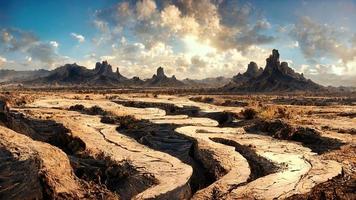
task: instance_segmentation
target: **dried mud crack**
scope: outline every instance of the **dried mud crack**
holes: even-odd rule
[[[118,131],[124,134],[133,138],[139,142],[153,149],[167,153],[179,159],[183,162],[193,167],[193,174],[190,181],[190,185],[193,193],[194,193],[198,190],[203,188],[215,181],[214,177],[204,168],[200,161],[196,159],[194,155],[195,147],[194,140],[190,140],[190,139],[181,135],[174,131],[178,126],[170,124],[157,124],[151,123],[146,120],[138,120],[129,124],[123,124],[119,122],[120,126],[118,127]]]
[[[149,198],[165,199],[174,196],[180,199],[184,199],[190,196],[188,181],[191,175],[191,169],[185,166],[177,160],[171,158],[143,147],[124,136],[119,134],[115,129],[115,126],[102,123],[99,117],[58,109],[50,109],[46,111],[34,108],[29,111],[20,110],[28,115],[35,116],[39,115],[48,117],[62,124],[70,130],[72,134],[79,138],[85,143],[86,149],[86,153],[96,158],[104,158],[101,160],[86,160],[86,157],[79,157],[79,159],[73,159],[74,166],[79,167],[78,176],[84,179],[89,178],[93,175],[101,175],[93,180],[102,184],[119,195],[121,199],[151,199]],[[174,182],[164,182],[162,177],[170,177],[180,170],[181,178]],[[108,165],[101,162],[102,160],[111,163]],[[93,166],[88,167],[88,163]],[[68,115],[73,117],[67,118]],[[126,160],[130,162],[123,162]]]
[[[4,127],[0,127],[1,142],[0,147],[1,154],[0,175],[0,199],[79,199],[83,198],[90,199],[117,199],[118,197],[104,187],[78,178],[74,174],[75,169],[72,169],[68,156],[59,149],[48,144],[41,142],[35,141],[28,137],[13,131]],[[11,141],[6,140],[11,137]]]
[[[185,115],[189,117],[204,118],[208,118],[214,120],[216,120],[220,126],[233,126],[233,122],[235,119],[236,114],[227,111],[211,112],[206,112],[202,111],[200,107],[196,106],[190,106],[186,105],[178,106],[172,103],[160,102],[152,102],[134,101],[116,100],[112,102],[114,102],[124,106],[130,107],[141,108],[158,108],[164,110],[166,113],[166,115]]]
[[[156,180],[149,174],[140,174],[131,164],[129,160],[125,160],[118,162],[112,160],[103,154],[92,155],[86,149],[85,143],[77,137],[72,137],[70,130],[59,124],[51,120],[44,120],[25,117],[23,114],[10,112],[2,116],[2,121],[5,125],[14,130],[35,140],[47,143],[57,147],[66,153],[71,164],[71,167],[76,176],[81,179],[84,183],[93,185],[93,187],[103,190],[103,191],[97,193],[102,193],[101,197],[108,198],[106,193],[116,198],[114,193],[118,193],[121,199],[128,199],[155,184]],[[132,184],[136,185],[130,190],[123,186]],[[109,192],[110,189],[113,193]]]
[[[274,164],[274,163],[267,159],[257,154],[256,153],[251,147],[237,143],[236,141],[230,140],[227,139],[214,137],[215,138],[208,138],[215,142],[234,147],[236,151],[240,153],[242,156],[246,158],[249,165],[251,169],[251,174],[249,178],[248,182],[252,181],[264,176],[274,173],[278,171],[280,167]]]
[[[352,167],[346,168],[345,160],[352,160],[352,154],[345,152],[348,157],[343,158],[338,152],[350,147],[351,136],[336,135],[331,138],[311,127],[299,126],[273,122],[264,124],[257,120],[250,121],[251,127],[246,131],[242,128],[234,127],[235,115],[242,110],[237,107],[232,108],[189,101],[186,97],[162,96],[152,98],[144,97],[138,101],[133,94],[125,96],[115,103],[115,99],[98,95],[95,100],[50,98],[44,97],[16,110],[27,118],[39,120],[39,116],[56,129],[57,124],[63,126],[72,138],[77,138],[80,142],[62,142],[69,139],[52,140],[50,131],[36,131],[45,136],[38,137],[34,132],[23,132],[37,140],[59,147],[71,166],[74,177],[81,183],[90,183],[100,186],[111,194],[117,193],[119,198],[126,199],[296,199],[304,199],[328,197],[353,197],[350,192],[353,188]],[[334,189],[334,193],[319,193],[327,188]],[[334,187],[339,182],[343,187]],[[341,136],[346,140],[340,140],[336,138]],[[22,124],[26,120],[20,120]],[[224,116],[224,112],[229,114]]]

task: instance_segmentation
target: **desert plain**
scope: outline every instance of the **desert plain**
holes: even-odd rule
[[[283,95],[271,94],[237,94],[233,95],[195,94],[180,92],[173,93],[151,90],[145,91],[95,90],[58,90],[52,91],[10,90],[1,93],[0,160],[0,199],[355,199],[356,181],[356,98],[351,95],[310,96],[294,94]]]

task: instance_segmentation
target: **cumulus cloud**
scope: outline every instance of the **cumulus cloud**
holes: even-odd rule
[[[292,49],[294,48],[298,48],[299,46],[299,42],[297,41],[295,41],[291,43],[287,46]]]
[[[143,1],[138,1],[136,5],[137,14],[138,19],[145,20],[145,19],[149,19],[151,16],[155,11],[157,7],[155,1],[151,0],[141,0]]]
[[[309,78],[316,82],[325,86],[330,86],[328,85],[337,86],[356,86],[356,60],[348,63],[346,66],[340,61],[334,64],[319,64],[321,63],[313,64],[302,64],[297,72],[303,73],[305,77]]]
[[[315,21],[309,17],[301,17],[299,21],[291,30],[289,34],[292,38],[296,40],[305,58],[309,61],[309,65],[302,65],[301,69],[306,76],[323,85],[337,85],[354,86],[356,78],[356,36],[346,32],[337,27],[332,26],[328,24],[322,24]]]
[[[356,56],[356,44],[348,45],[344,39],[344,34],[340,33],[338,29],[327,24],[321,24],[314,21],[308,17],[301,17],[298,23],[294,27],[291,31],[290,34],[293,38],[297,40],[304,56],[312,62],[317,63],[319,57],[330,57],[340,59],[345,63],[353,60]]]
[[[32,61],[32,57],[30,56],[26,56],[25,58],[27,62],[31,62]]]
[[[175,74],[179,78],[201,78],[219,75],[231,76],[236,73],[245,70],[248,63],[253,60],[264,66],[266,56],[271,52],[257,46],[261,44],[266,44],[274,41],[275,37],[265,33],[272,27],[268,20],[256,14],[253,6],[248,3],[235,4],[238,1],[204,0],[181,0],[177,1],[149,0],[141,0],[137,1],[123,1],[114,6],[96,11],[93,23],[101,33],[92,40],[99,46],[111,47],[111,54],[113,58],[110,62],[121,67],[122,72],[130,76],[136,75],[139,70],[141,77],[148,77],[152,75],[158,66],[163,66],[167,71]]]
[[[8,60],[4,57],[0,56],[0,66],[1,68],[4,64],[5,66],[5,64],[7,61]]]
[[[355,86],[356,84],[356,76],[355,72],[353,73],[346,73],[344,67],[339,65],[333,64],[317,64],[312,66],[308,65],[303,65],[302,69],[305,76],[305,77],[310,78],[314,81],[325,86]]]
[[[21,55],[25,58],[26,62],[24,63],[16,62],[18,63],[11,63],[10,62],[11,66],[17,67],[23,64],[23,67],[34,68],[50,68],[55,66],[55,64],[62,61],[63,57],[58,54],[56,50],[59,44],[55,41],[50,41],[48,42],[39,40],[39,38],[31,32],[28,32],[20,29],[10,28],[4,28],[0,30],[0,49],[8,53],[13,53]],[[26,66],[31,62],[32,66]]]
[[[156,1],[150,0],[140,0],[135,3],[131,1],[122,2],[113,7],[97,11],[95,22],[98,28],[106,32],[110,32],[110,28],[112,34],[122,34],[119,31],[113,32],[113,29],[120,30],[125,29],[132,32],[129,34],[137,35],[136,39],[149,48],[156,42],[169,42],[175,38],[179,38],[186,35],[194,35],[203,40],[211,40],[211,45],[220,50],[224,50],[236,48],[243,51],[252,45],[263,44],[272,42],[275,38],[263,32],[271,27],[268,21],[258,16],[254,16],[253,7],[249,4],[230,5],[232,1],[199,0],[169,1],[159,1],[160,7],[158,7]],[[233,11],[228,9],[234,8]],[[118,38],[114,36],[110,38]]]
[[[146,48],[144,44],[136,42],[132,43],[127,41],[113,48],[113,57],[110,57],[110,62],[113,66],[118,67],[123,74],[130,77],[139,75],[142,78],[147,78],[152,76],[155,72],[157,67],[160,66],[164,67],[168,75],[175,75],[179,78],[193,78],[198,79],[206,77],[213,77],[217,75],[221,75],[229,77],[239,72],[246,70],[247,65],[251,60],[251,58],[261,66],[265,65],[265,59],[271,51],[265,50],[256,46],[251,47],[250,49],[243,54],[236,49],[233,49],[225,51],[211,51],[204,54],[191,54],[184,52],[175,53],[172,46],[162,42],[155,43],[151,48]],[[103,59],[103,57],[97,56],[96,60]]]
[[[50,41],[50,43],[53,47],[58,48],[59,44],[58,42],[54,41]]]
[[[58,55],[55,53],[54,52],[54,48],[55,48],[52,44],[44,43],[36,43],[36,44],[31,46],[27,51],[31,57],[33,59],[38,60],[44,63],[51,65],[58,59]]]
[[[76,39],[79,43],[83,43],[85,41],[85,37],[82,35],[75,33],[71,33],[71,36]]]
[[[0,38],[0,42],[1,46],[5,48],[6,51],[18,51],[18,50],[22,51],[26,50],[27,47],[30,46],[38,41],[38,38],[31,32],[24,31],[19,29],[11,28],[2,28],[4,29],[0,29],[0,33],[1,37]]]

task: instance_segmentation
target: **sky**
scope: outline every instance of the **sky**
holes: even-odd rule
[[[229,77],[245,71],[249,62],[254,61],[261,67],[265,67],[266,59],[273,49],[279,49],[280,60],[288,62],[289,66],[320,84],[338,86],[356,86],[356,0],[297,0],[160,0],[99,0],[58,0],[54,1],[42,0],[0,0],[0,69],[30,70],[41,69],[53,69],[67,63],[75,63],[93,69],[96,62],[106,60],[115,68],[119,68],[121,73],[127,77],[138,76],[142,78],[150,78],[159,66],[163,66],[167,75],[174,75],[180,79],[187,78],[198,79],[221,76]]]

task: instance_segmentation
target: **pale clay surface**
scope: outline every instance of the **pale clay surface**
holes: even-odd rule
[[[151,173],[159,182],[153,186],[137,195],[135,199],[146,199],[158,197],[170,197],[170,194],[178,195],[180,199],[190,199],[189,188],[189,180],[192,174],[192,168],[178,159],[168,154],[153,150],[116,131],[115,126],[101,123],[99,116],[92,116],[62,109],[77,104],[81,104],[88,108],[95,105],[118,116],[127,115],[132,115],[139,119],[147,119],[154,123],[169,123],[183,125],[175,130],[197,142],[198,154],[204,166],[209,167],[219,166],[228,172],[224,175],[220,175],[214,183],[194,194],[192,199],[208,199],[217,188],[228,199],[237,199],[247,197],[252,197],[258,199],[281,199],[295,194],[306,193],[315,185],[326,181],[341,173],[341,165],[334,161],[322,160],[309,149],[294,142],[277,140],[267,136],[249,134],[239,128],[223,128],[217,127],[218,123],[214,120],[206,118],[193,118],[185,115],[167,116],[164,110],[156,108],[133,108],[120,105],[98,96],[93,100],[76,100],[59,96],[55,97],[45,97],[27,105],[27,115],[41,115],[52,119],[70,129],[73,135],[78,137],[86,143],[87,149],[94,153],[104,152],[113,159],[118,161],[128,159],[132,161],[133,165],[138,167],[145,172]],[[242,145],[250,145],[258,155],[263,157],[282,167],[276,172],[249,182],[248,181],[251,172],[247,160],[233,147],[215,142],[209,138],[221,138],[236,142]],[[183,97],[163,96],[156,98],[143,97],[137,98],[127,95],[121,98],[131,101],[136,100],[148,102],[172,103],[178,106],[196,106],[205,112],[219,112],[228,111],[238,113],[242,108],[218,106],[194,102]],[[206,154],[214,159],[203,159]],[[242,185],[233,189],[231,185]],[[17,109],[22,113],[22,109]]]

